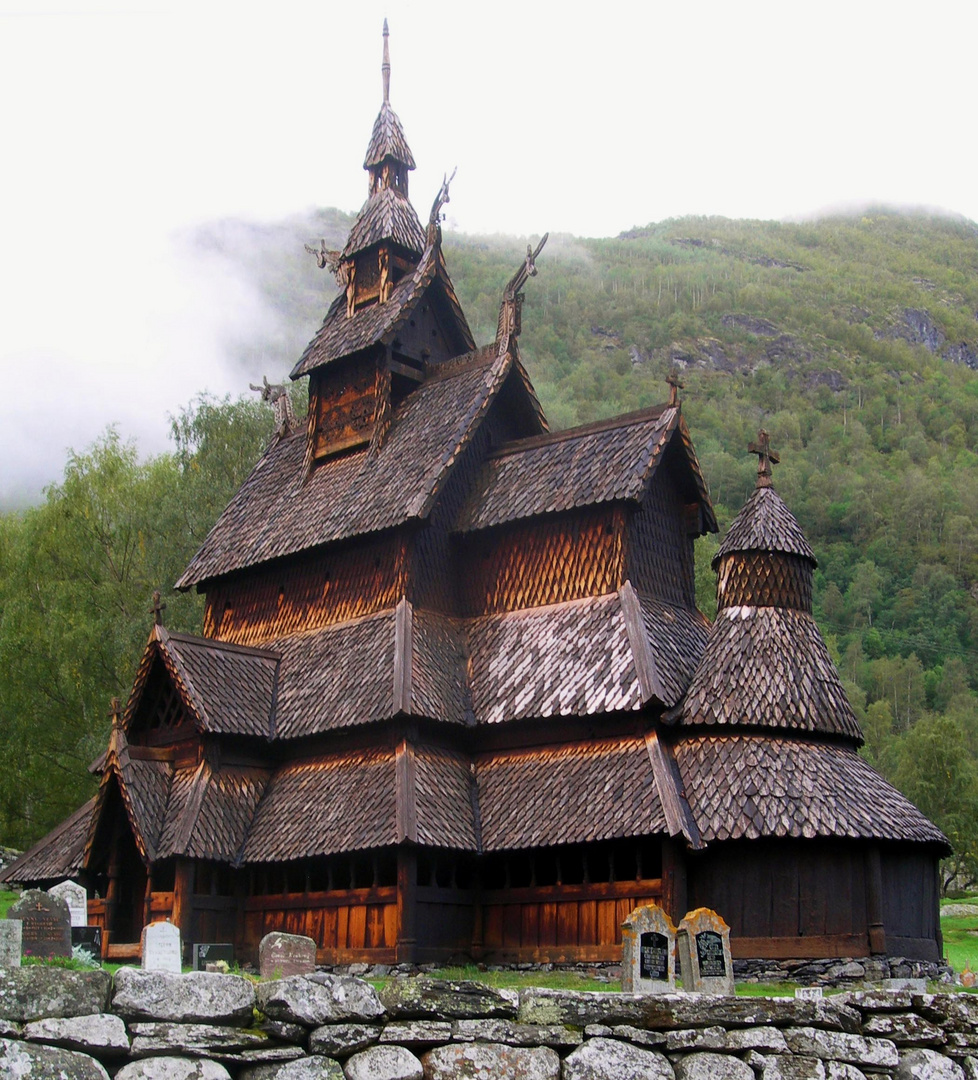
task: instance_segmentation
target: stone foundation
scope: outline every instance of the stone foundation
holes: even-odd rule
[[[424,977],[392,979],[378,992],[358,977],[320,972],[256,984],[239,976],[210,973],[170,974],[121,969],[113,980],[106,972],[82,973],[41,966],[0,970],[0,1076],[178,1080],[462,1080],[488,1076],[526,1080],[609,1080],[638,1077],[673,1080],[978,1080],[978,996],[956,992],[852,991],[817,1000],[672,994],[655,996],[539,989],[499,990],[474,982],[451,982]]]

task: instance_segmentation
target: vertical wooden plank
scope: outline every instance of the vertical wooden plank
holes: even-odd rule
[[[327,949],[333,949],[337,948],[339,944],[337,936],[338,913],[338,909],[334,907],[324,907],[322,913],[321,946]]]
[[[598,945],[613,945],[616,938],[616,905],[614,900],[601,900],[596,902],[597,910],[597,923]]]
[[[172,922],[179,928],[184,950],[188,949],[193,938],[192,929],[193,907],[194,866],[192,861],[179,857],[176,861],[173,900]]]
[[[367,906],[366,939],[366,948],[380,948],[384,943],[383,905],[377,904],[372,904]]]
[[[395,903],[391,904],[385,904],[383,908],[383,940],[382,944],[386,947],[392,948],[396,948],[398,927],[398,905]]]
[[[551,901],[540,904],[539,941],[541,948],[557,944],[557,905]]]
[[[520,936],[522,920],[521,905],[517,904],[506,904],[503,910],[503,942],[505,947],[519,947],[521,942]]]
[[[366,940],[366,917],[367,913],[365,904],[356,904],[351,907],[350,911],[348,937],[350,948],[363,948]]]
[[[578,905],[576,901],[565,901],[557,904],[557,946],[574,946],[578,944]]]
[[[579,945],[593,945],[598,944],[597,929],[597,902],[593,900],[585,900],[580,903],[578,910],[579,927],[578,934]]]
[[[878,845],[873,845],[867,850],[866,863],[866,909],[870,952],[874,954],[886,954],[886,931],[884,922],[883,877],[880,851]]]
[[[534,903],[524,903],[521,909],[521,940],[523,949],[535,949],[539,947],[539,905]]]
[[[397,852],[397,892],[398,926],[396,950],[396,958],[398,963],[412,963],[416,955],[418,938],[417,871],[417,855],[414,849],[401,846]],[[413,787],[409,795],[409,800],[413,808],[414,794]],[[413,748],[409,754],[413,763]]]
[[[498,948],[502,946],[503,940],[503,912],[502,905],[496,904],[487,904],[484,908],[484,943],[487,948]]]
[[[350,943],[349,925],[350,921],[350,907],[347,905],[342,905],[337,909],[337,948],[341,949],[350,948]]]

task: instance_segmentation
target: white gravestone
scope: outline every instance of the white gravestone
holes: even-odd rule
[[[735,987],[730,946],[730,930],[724,920],[712,910],[700,908],[687,914],[680,923],[677,935],[677,950],[679,954],[683,987],[686,991],[730,995],[735,994]]]
[[[182,954],[179,928],[168,921],[152,923],[143,928],[141,941],[142,951],[142,969],[147,970],[161,971],[179,974],[182,969]]]
[[[22,930],[23,924],[21,920],[0,919],[0,968],[20,967],[22,951]]]
[[[666,912],[656,904],[634,909],[622,924],[622,991],[628,993],[667,993],[675,991],[675,955],[676,929]]]
[[[65,902],[68,907],[72,927],[88,926],[87,892],[84,887],[72,881],[64,881],[48,890],[49,895],[55,896]]]

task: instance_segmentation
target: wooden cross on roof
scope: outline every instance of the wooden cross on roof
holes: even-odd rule
[[[758,470],[756,487],[771,487],[772,466],[781,462],[778,454],[770,449],[768,433],[763,429],[758,432],[758,441],[749,443],[748,452],[758,455]]]
[[[112,721],[113,726],[117,726],[121,725],[122,710],[120,697],[112,697],[110,704],[110,712],[108,714]]]
[[[667,376],[666,381],[670,388],[669,407],[675,407],[679,405],[678,391],[686,386],[684,382],[680,380],[678,371],[674,369]]]
[[[160,590],[154,590],[153,595],[153,606],[149,612],[154,615],[155,624],[159,626],[163,626],[163,612],[166,608],[166,603],[161,600],[161,594]]]

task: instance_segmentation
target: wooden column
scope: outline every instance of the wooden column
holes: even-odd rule
[[[191,860],[178,857],[175,861],[175,876],[171,922],[179,928],[181,936],[181,945],[185,952],[189,948],[192,926],[194,877],[194,865]]]
[[[868,849],[866,862],[867,900],[867,920],[870,954],[886,954],[886,942],[883,912],[883,888],[880,849],[874,845]]]
[[[417,947],[417,855],[414,848],[401,845],[397,852],[397,937],[395,953],[397,963],[414,963]]]
[[[684,917],[688,909],[686,862],[684,846],[681,840],[666,838],[662,844],[662,887],[663,891],[662,906],[676,924]]]

